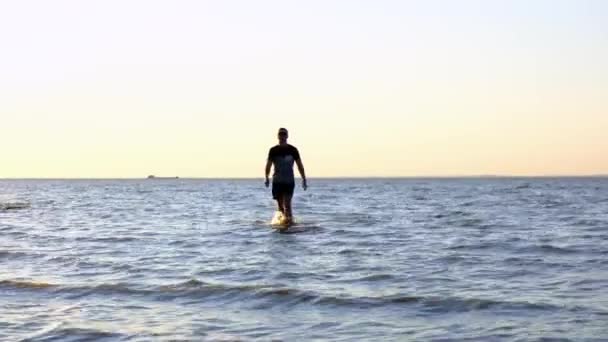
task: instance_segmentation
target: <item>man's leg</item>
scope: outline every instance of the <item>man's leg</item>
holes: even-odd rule
[[[293,184],[289,184],[291,185],[286,186],[286,191],[284,195],[284,202],[285,215],[287,219],[288,222],[291,223],[293,218],[292,211],[292,199],[295,185]]]
[[[272,193],[273,197],[277,202],[277,207],[280,212],[284,213],[285,211],[283,204],[283,195],[282,193],[279,185],[273,182],[272,187]]]
[[[278,210],[284,214],[285,214],[285,209],[283,201],[284,196],[283,195],[279,195],[276,200],[277,202]]]
[[[284,197],[284,206],[285,212],[284,212],[287,219],[290,223],[292,220],[292,209],[291,205],[292,199],[292,194],[286,194]]]

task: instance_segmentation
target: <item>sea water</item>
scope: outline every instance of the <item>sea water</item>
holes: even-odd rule
[[[463,179],[311,179],[306,193],[298,186],[292,205],[298,222],[286,235],[271,228],[269,223],[277,207],[261,180],[3,180],[0,186],[0,340],[64,341],[91,340],[120,341],[189,340],[333,340],[340,341],[475,340],[608,340],[608,178],[467,178]]]

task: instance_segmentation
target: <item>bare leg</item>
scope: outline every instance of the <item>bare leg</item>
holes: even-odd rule
[[[279,209],[284,215],[285,217],[287,214],[287,210],[286,201],[285,203],[287,196],[284,194],[280,194],[278,197],[277,201]]]
[[[285,212],[284,212],[286,216],[288,221],[291,222],[292,220],[292,210],[291,203],[292,197],[289,195],[285,195],[283,199],[284,199],[283,205],[285,210]]]
[[[282,212],[283,214],[285,213],[285,209],[283,205],[283,196],[279,196],[276,201],[277,201],[278,211]]]

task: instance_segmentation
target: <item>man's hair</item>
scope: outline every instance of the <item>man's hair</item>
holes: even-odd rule
[[[288,133],[288,130],[286,128],[282,127],[280,129],[279,127],[278,133],[280,133],[285,132],[283,133]]]

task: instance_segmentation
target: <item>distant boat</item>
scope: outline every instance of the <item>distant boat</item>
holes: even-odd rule
[[[149,179],[176,179],[180,178],[178,176],[170,177],[159,177],[152,175],[150,175],[146,178]]]

